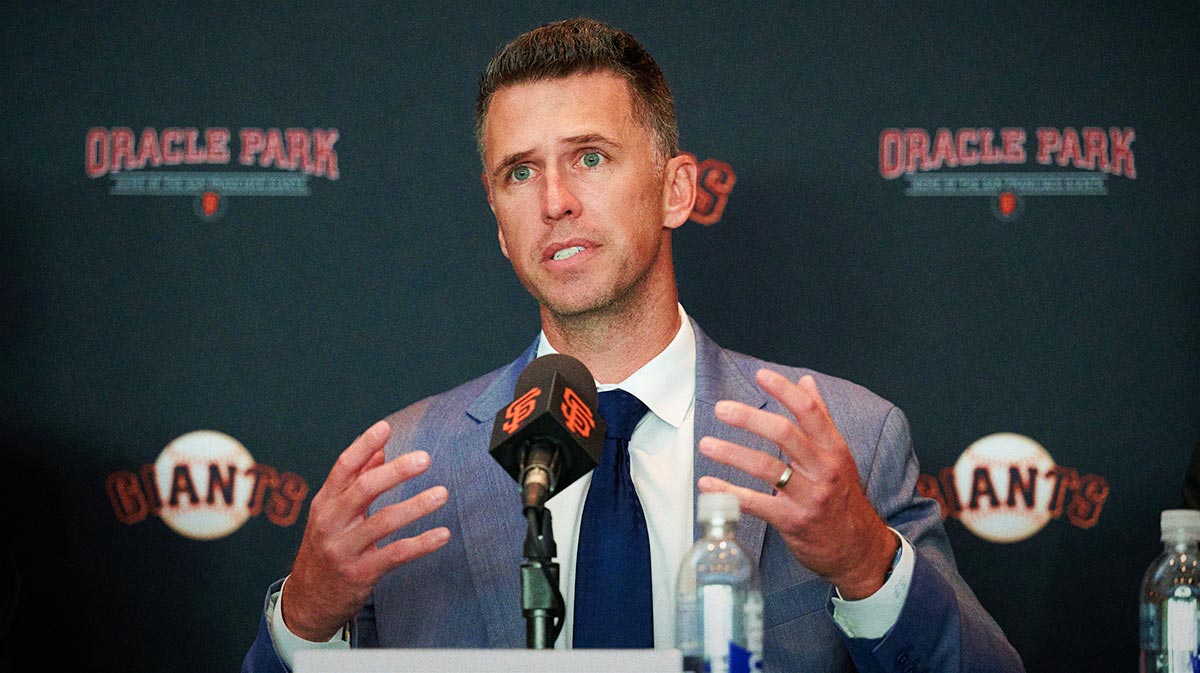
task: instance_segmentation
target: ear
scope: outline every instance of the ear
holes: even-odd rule
[[[485,196],[488,203],[493,212],[495,211],[490,185],[486,171],[482,171],[480,176],[485,192]]]
[[[694,155],[684,152],[668,160],[664,170],[663,191],[664,227],[674,229],[683,225],[691,215],[697,194],[697,178],[698,172],[697,163]]]
[[[486,171],[481,173],[481,181],[484,187],[489,206],[495,216],[495,207]],[[499,221],[497,217],[497,228],[499,244],[503,255],[507,258],[509,258],[507,247],[503,232],[499,225]]]
[[[511,259],[507,250],[506,242],[504,236],[503,231],[501,227],[497,226],[498,238],[500,246],[502,253],[507,259]]]

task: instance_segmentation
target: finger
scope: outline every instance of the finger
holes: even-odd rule
[[[705,493],[726,492],[735,495],[739,502],[739,508],[741,512],[758,517],[770,525],[776,526],[776,521],[779,515],[779,500],[774,496],[765,494],[746,488],[734,485],[720,479],[709,476],[703,476],[697,483],[699,490]]]
[[[792,415],[803,432],[821,445],[831,438],[831,431],[837,431],[817,388],[812,375],[805,375],[798,383],[794,384],[781,374],[768,369],[760,369],[756,374],[756,380],[763,389],[782,404]]]
[[[423,451],[411,451],[361,474],[346,491],[345,495],[353,507],[357,509],[364,508],[383,493],[399,484],[425,472],[430,464],[430,455]]]
[[[425,532],[413,537],[401,539],[391,543],[370,553],[365,562],[367,570],[377,577],[403,564],[426,555],[443,547],[450,540],[450,531],[444,527],[439,527]]]
[[[369,517],[351,532],[349,543],[359,550],[374,546],[377,542],[389,534],[437,510],[448,501],[449,494],[445,487],[440,485],[428,489],[401,502],[392,504],[382,508]]]
[[[722,400],[717,403],[714,410],[716,417],[729,425],[749,431],[773,443],[780,448],[786,457],[795,463],[803,465],[811,461],[811,441],[795,423],[779,414],[752,407],[743,403],[729,400]]]
[[[722,439],[706,436],[699,441],[698,448],[702,454],[719,462],[741,470],[756,478],[773,485],[787,466],[776,458],[761,451],[754,450]]]
[[[800,378],[797,385],[814,398],[824,414],[829,415],[828,409],[823,397],[820,393],[814,377],[811,375],[806,375]]]
[[[390,435],[390,427],[386,421],[381,420],[371,426],[354,440],[339,456],[326,481],[339,487],[343,487],[352,481],[374,454],[382,449]]]
[[[365,472],[381,465],[386,461],[385,451],[381,449],[373,454],[368,461],[364,464],[360,470],[360,473]]]

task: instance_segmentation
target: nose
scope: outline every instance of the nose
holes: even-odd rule
[[[544,182],[545,188],[543,207],[543,218],[548,224],[579,216],[581,209],[581,205],[571,188],[568,177],[562,170],[550,170],[546,173]]]

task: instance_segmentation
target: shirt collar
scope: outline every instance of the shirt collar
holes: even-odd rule
[[[656,416],[676,428],[681,426],[694,400],[696,373],[696,355],[695,334],[690,321],[682,306],[677,304],[681,320],[679,330],[671,342],[656,356],[624,380],[616,384],[598,384],[598,390],[623,389],[639,398]],[[537,357],[558,352],[550,345],[543,331],[539,336]]]

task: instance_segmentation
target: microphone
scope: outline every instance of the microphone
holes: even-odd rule
[[[550,354],[535,359],[524,370],[516,383],[513,401],[496,415],[489,450],[492,456],[521,486],[523,509],[543,509],[545,501],[596,467],[602,453],[606,428],[598,413],[598,395],[592,375],[579,360],[563,354]]]

